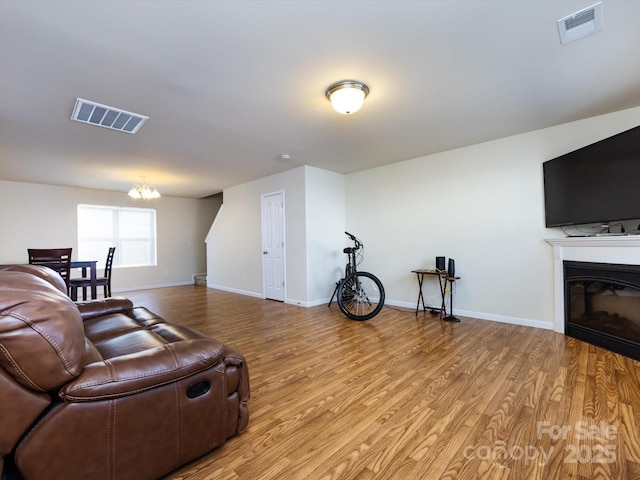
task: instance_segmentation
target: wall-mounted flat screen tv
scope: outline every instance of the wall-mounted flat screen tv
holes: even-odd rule
[[[543,163],[546,226],[549,227],[595,223],[607,223],[619,221],[640,219],[640,128],[639,126]]]

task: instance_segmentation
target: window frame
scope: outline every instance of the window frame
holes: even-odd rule
[[[126,268],[153,267],[157,266],[157,209],[136,207],[127,207],[107,205],[83,204],[77,204],[77,237],[79,258],[85,259],[91,257],[97,257],[100,261],[110,246],[115,246],[116,250],[114,258],[113,268]],[[106,235],[92,238],[86,229],[93,229],[93,231],[103,230],[104,223],[98,226],[99,219],[94,220],[93,225],[85,225],[86,216],[93,212],[109,212],[111,216],[111,226]],[[145,225],[145,229],[141,232],[139,230],[133,234],[126,235],[125,214],[143,215],[147,218],[137,225]],[[131,245],[141,242],[148,243],[143,250],[144,255],[132,253]],[[139,260],[133,261],[125,259],[132,257]]]

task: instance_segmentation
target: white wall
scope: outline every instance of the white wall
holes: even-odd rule
[[[363,268],[378,275],[385,286],[388,303],[414,307],[417,299],[417,280],[410,270],[434,266],[435,256],[442,255],[456,260],[456,273],[462,277],[455,285],[454,309],[459,315],[551,328],[553,320],[553,269],[552,248],[543,239],[564,235],[560,229],[545,229],[542,162],[640,124],[640,108],[629,110],[398,163],[347,175],[347,226],[363,240],[367,248]],[[437,285],[434,280],[426,291],[430,301],[438,305]]]
[[[327,302],[336,280],[340,278],[339,266],[343,261],[337,252],[341,253],[344,242],[344,179],[342,175],[311,167],[304,166],[224,190],[224,206],[207,239],[207,283],[210,287],[258,297],[264,297],[262,278],[261,215],[261,195],[278,191],[284,192],[285,230],[285,257],[286,269],[285,302],[306,306]]]
[[[347,259],[342,252],[345,241],[345,216],[346,212],[345,197],[345,179],[343,175],[316,168],[307,167],[305,180],[306,206],[307,256],[307,305],[315,305],[328,302],[335,288],[335,284],[344,274],[344,265]]]
[[[296,303],[305,301],[306,281],[306,237],[304,215],[305,204],[304,193],[304,166],[276,175],[271,176],[224,190],[224,207],[208,237],[207,250],[207,284],[211,287],[260,297],[264,297],[262,277],[261,214],[261,195],[280,191],[284,191],[286,276],[285,294],[287,302]]]
[[[0,221],[3,231],[0,243],[0,263],[27,262],[27,248],[73,247],[72,258],[77,260],[77,204],[86,204],[156,208],[158,247],[156,267],[117,268],[113,271],[112,287],[115,292],[140,288],[193,283],[193,275],[205,272],[206,267],[204,238],[219,204],[212,198],[200,200],[166,197],[150,202],[137,202],[127,196],[125,192],[116,192],[15,182],[0,181]],[[105,259],[99,259],[99,266],[105,263],[106,253]]]
[[[553,268],[552,247],[543,239],[564,236],[560,229],[545,229],[542,162],[639,125],[640,108],[628,110],[355,173],[344,176],[309,167],[302,167],[224,191],[225,210],[208,247],[210,285],[263,297],[260,248],[260,194],[278,190],[285,191],[287,242],[287,302],[305,305],[314,305],[327,301],[344,265],[345,228],[365,242],[365,259],[360,268],[378,274],[385,287],[388,304],[416,308],[417,282],[413,269],[434,266],[435,255],[455,258],[457,274],[462,278],[455,284],[454,311],[459,315],[548,328],[553,326]],[[427,278],[425,282],[426,301],[439,305],[439,291],[436,282]]]

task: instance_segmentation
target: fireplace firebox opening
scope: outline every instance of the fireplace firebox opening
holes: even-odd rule
[[[586,262],[564,261],[565,309],[565,334],[586,342],[640,361],[640,265],[630,265]]]

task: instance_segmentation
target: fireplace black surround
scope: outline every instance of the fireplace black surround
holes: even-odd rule
[[[565,315],[565,333],[572,337],[629,357],[640,361],[640,265],[631,265],[568,261],[564,261]]]

